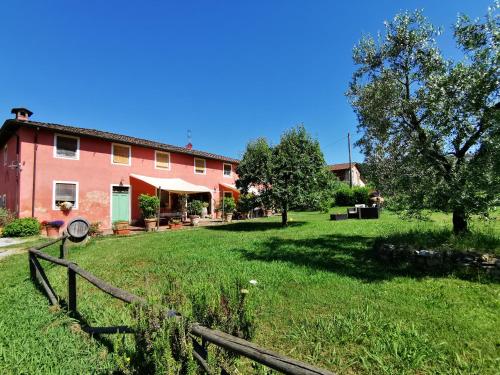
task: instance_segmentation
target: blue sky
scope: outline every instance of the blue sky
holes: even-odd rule
[[[177,145],[186,145],[188,128],[195,148],[240,158],[248,140],[263,136],[276,143],[284,130],[302,122],[311,134],[319,139],[328,163],[347,161],[346,133],[350,130],[355,140],[357,121],[344,94],[354,68],[351,58],[352,48],[364,33],[375,33],[383,28],[383,21],[404,9],[422,9],[432,22],[446,29],[439,43],[446,55],[455,56],[456,52],[450,29],[460,11],[474,17],[483,16],[492,1],[474,0],[434,1],[289,1],[60,1],[5,1],[1,3],[0,45],[3,53],[0,63],[0,108],[5,119],[13,106],[25,106],[35,112],[33,120],[60,123],[111,131]],[[354,160],[361,161],[363,156],[354,149]]]

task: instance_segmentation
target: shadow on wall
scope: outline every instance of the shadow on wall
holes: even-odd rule
[[[261,244],[257,249],[234,249],[239,252],[248,260],[256,260],[269,262],[282,261],[309,268],[313,270],[332,272],[341,275],[358,279],[367,282],[377,282],[391,279],[397,277],[410,277],[414,278],[433,277],[442,277],[451,274],[464,279],[477,281],[479,275],[457,273],[452,269],[420,269],[407,262],[394,263],[382,262],[376,259],[372,249],[375,239],[362,236],[326,235],[315,238],[305,239],[286,239],[273,237]]]

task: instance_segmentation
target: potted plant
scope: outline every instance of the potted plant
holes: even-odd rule
[[[118,220],[116,221],[114,221],[112,225],[113,233],[119,235],[123,235],[130,234],[129,224],[128,221]]]
[[[141,194],[139,197],[139,205],[145,225],[146,231],[151,231],[155,228],[157,220],[157,214],[160,207],[160,200],[157,196],[153,196],[146,194]]]
[[[173,230],[180,229],[182,228],[182,223],[180,219],[176,218],[173,218],[169,220],[169,228]]]
[[[44,221],[40,224],[44,227],[46,231],[46,234],[48,237],[55,238],[59,237],[59,229],[64,225],[64,221],[60,220],[57,220],[53,221]]]
[[[199,224],[200,216],[202,213],[203,206],[203,202],[202,202],[198,200],[194,200],[188,203],[188,210],[189,216],[191,223],[191,225],[195,226]]]
[[[224,197],[220,204],[220,208],[224,213],[224,218],[227,222],[231,222],[232,221],[233,213],[236,207],[236,204],[233,197]]]
[[[64,212],[69,212],[73,207],[73,203],[66,201],[65,201],[59,204],[59,206],[60,210]]]

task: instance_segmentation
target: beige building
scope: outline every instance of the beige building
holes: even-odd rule
[[[329,170],[333,173],[339,178],[339,180],[349,184],[350,175],[349,170],[349,163],[341,163],[339,164],[335,164],[329,165]],[[352,186],[360,186],[362,187],[366,185],[364,181],[358,168],[357,163],[351,163],[352,177]]]

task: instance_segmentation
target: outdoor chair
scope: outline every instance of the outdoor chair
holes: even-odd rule
[[[358,208],[354,207],[351,207],[347,209],[347,217],[350,218],[359,218],[358,212]]]

